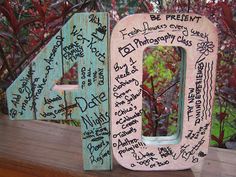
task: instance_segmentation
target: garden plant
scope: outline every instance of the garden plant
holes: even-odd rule
[[[109,12],[110,16],[111,31],[115,24],[121,19],[129,14],[138,13],[193,13],[204,15],[214,23],[218,30],[219,44],[218,54],[217,77],[212,123],[211,140],[211,145],[227,148],[236,148],[236,49],[236,1],[229,1],[177,0],[172,1],[166,0],[153,1],[141,0],[122,0],[118,1],[112,0],[53,0],[38,1],[32,0],[0,0],[0,113],[8,114],[6,102],[6,90],[10,85],[31,61],[47,43],[59,30],[74,13],[82,12],[103,11]],[[143,68],[143,83],[142,87],[143,93],[143,135],[148,136],[163,136],[175,134],[178,123],[178,104],[179,84],[181,65],[181,49],[177,47],[167,47],[158,46],[147,48],[144,53]],[[76,65],[68,72],[60,82],[68,84],[73,84],[77,83]],[[72,125],[79,126],[79,121],[61,121]]]

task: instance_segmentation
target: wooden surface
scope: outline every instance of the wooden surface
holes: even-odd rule
[[[126,168],[134,170],[178,170],[190,168],[200,161],[207,153],[209,144],[211,117],[214,97],[217,56],[217,48],[218,40],[216,28],[206,17],[195,14],[187,13],[185,14],[136,14],[128,16],[119,21],[112,31],[110,52],[111,51],[110,67],[111,99],[111,132],[113,154],[117,161]],[[143,137],[141,128],[143,123],[142,119],[144,115],[148,115],[145,120],[149,122],[148,118],[154,122],[158,119],[160,124],[162,117],[169,117],[173,113],[172,109],[167,105],[173,105],[176,101],[169,99],[165,99],[165,97],[170,97],[173,87],[169,87],[164,94],[160,94],[161,91],[155,85],[161,85],[161,81],[157,80],[161,77],[161,69],[157,67],[151,67],[148,65],[159,65],[148,59],[145,70],[143,58],[146,48],[156,46],[176,46],[181,47],[185,54],[181,55],[182,59],[182,66],[179,72],[180,81],[178,111],[178,128],[175,135],[166,137],[156,136]],[[143,71],[153,69],[155,74],[147,76],[146,83],[142,81],[144,77]],[[166,111],[162,111],[155,107],[159,101],[164,105]],[[173,77],[167,85],[174,81]],[[166,60],[163,56],[162,60]]]
[[[6,116],[0,116],[0,177],[55,177],[53,176],[62,177],[68,176],[69,177],[104,177],[108,176],[137,177],[182,177],[229,177],[236,176],[236,152],[233,151],[215,148],[210,148],[209,153],[205,160],[200,164],[191,170],[156,172],[136,172],[125,169],[119,165],[114,161],[112,171],[91,171],[87,172],[83,171],[81,146],[82,146],[80,138],[80,128],[46,122],[36,121],[8,121]]]
[[[62,28],[39,53],[7,90],[8,106],[10,118],[14,120],[36,120],[40,119],[45,120],[80,119],[83,142],[83,164],[85,170],[111,170],[110,128],[109,108],[108,69],[108,58],[109,50],[108,46],[109,38],[109,22],[108,13],[102,12],[96,13],[76,13],[70,19]],[[78,67],[74,75],[78,74],[78,85],[60,85],[60,80],[76,63]]]

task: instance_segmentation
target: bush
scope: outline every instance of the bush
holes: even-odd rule
[[[236,23],[234,20],[233,12],[236,8],[236,1],[218,2],[208,2],[197,0],[186,3],[184,0],[174,1],[156,1],[138,0],[104,1],[86,0],[82,1],[72,0],[50,0],[44,1],[12,0],[1,0],[0,5],[0,104],[1,112],[7,113],[5,92],[7,88],[16,78],[40,50],[75,12],[90,11],[109,11],[111,19],[111,29],[123,17],[131,13],[150,12],[176,13],[185,12],[192,12],[206,16],[218,27],[219,44],[217,76],[215,105],[213,113],[212,132],[212,140],[211,144],[221,147],[225,147],[225,141],[235,141],[236,133],[236,54],[235,50],[236,44]],[[155,96],[155,92],[163,93],[166,89],[162,90],[157,86],[156,90],[152,90],[152,84],[158,85],[158,82],[166,82],[167,89],[172,83],[177,90],[178,86],[175,82],[179,79],[177,77],[171,80],[171,76],[178,71],[172,61],[164,63],[159,60],[158,67],[164,74],[162,80],[154,81],[148,80],[144,85],[148,91],[149,96]],[[148,129],[144,129],[146,135],[151,134],[155,135],[168,134],[168,128],[170,133],[175,131],[171,126],[176,123],[176,112],[172,111],[170,122],[162,121],[149,123],[152,120],[147,118],[143,120]],[[176,110],[176,103],[160,104],[163,103],[163,97],[159,97],[159,102],[153,101],[152,105],[156,110],[156,114],[163,110]],[[146,67],[149,69],[148,73],[151,77],[154,71],[148,65],[152,62],[156,62],[154,57],[163,57],[163,53],[147,53]],[[65,77],[67,80],[72,78],[74,72],[72,69]],[[169,48],[166,52],[176,52]],[[173,93],[171,97],[177,97]],[[179,60],[174,57],[173,60]],[[150,114],[146,111],[143,112]],[[148,126],[149,124],[153,127]]]

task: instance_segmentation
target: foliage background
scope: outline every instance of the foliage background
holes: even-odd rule
[[[154,1],[140,0],[121,0],[117,1],[113,0],[43,0],[38,1],[32,0],[0,0],[0,108],[1,112],[7,114],[6,99],[5,92],[8,87],[16,78],[40,50],[74,13],[78,12],[101,11],[105,11],[110,13],[111,23],[111,29],[122,18],[130,14],[137,13],[149,12],[172,13],[191,12],[203,15],[209,18],[218,27],[219,45],[216,92],[212,126],[211,144],[219,147],[236,148],[236,65],[236,23],[235,19],[236,13],[236,1],[211,1],[207,2],[203,0],[159,0]],[[160,117],[166,114],[167,107],[170,114],[174,115],[170,120],[175,123],[176,116],[174,111],[176,107],[175,103],[163,104],[165,94],[160,95],[164,91],[157,87],[155,91],[149,93],[154,97],[159,94],[159,101],[153,103],[158,110],[158,115],[153,123],[153,116],[147,115],[144,120],[144,132],[150,135],[153,131],[162,130],[157,134],[168,134],[168,127],[172,125],[171,123],[166,124]],[[170,60],[165,63],[159,62],[157,70],[162,69],[161,73],[168,73],[162,77],[169,80],[166,85],[167,89],[179,79],[174,76],[176,65]],[[170,54],[174,53],[173,49],[168,49],[165,51],[157,47],[156,49],[146,52],[145,57],[154,60],[156,58],[165,59],[166,52]],[[63,82],[70,82],[74,79],[75,70],[72,70],[64,76]],[[150,88],[150,77],[153,75],[146,76],[148,80],[144,85]],[[78,122],[72,121],[66,123],[78,126]],[[175,84],[172,88],[176,89],[179,85]],[[177,54],[172,60],[177,60]],[[173,93],[172,98],[177,97]]]

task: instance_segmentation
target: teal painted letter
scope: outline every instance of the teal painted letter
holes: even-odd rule
[[[111,154],[109,137],[110,135],[109,99],[108,82],[108,55],[109,21],[107,13],[78,13],[73,16],[40,52],[7,90],[8,106],[10,119],[15,120],[46,120],[79,119],[81,123],[83,148],[84,170],[107,170],[111,169]],[[76,63],[78,67],[78,85],[57,85],[64,74],[70,70]]]

